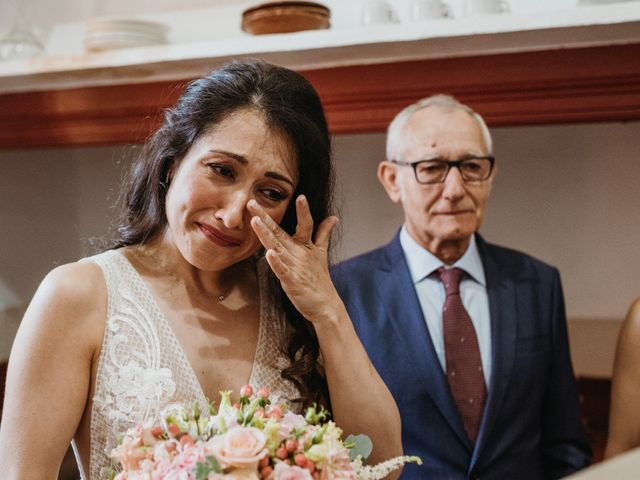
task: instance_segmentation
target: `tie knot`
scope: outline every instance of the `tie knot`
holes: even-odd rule
[[[442,266],[438,271],[442,282],[445,288],[446,295],[459,294],[459,285],[461,280],[464,273],[462,269],[458,268],[454,268],[446,269]]]

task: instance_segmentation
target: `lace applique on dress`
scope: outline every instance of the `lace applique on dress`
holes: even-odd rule
[[[128,429],[144,422],[157,420],[161,411],[173,402],[188,405],[198,404],[206,410],[208,403],[195,374],[171,327],[144,281],[122,253],[113,250],[85,259],[97,263],[103,271],[108,292],[108,317],[95,380],[95,391],[91,412],[91,438],[89,480],[104,479],[110,464],[109,453],[116,445],[120,436]],[[255,387],[267,386],[277,398],[294,399],[298,394],[294,386],[280,377],[280,370],[289,364],[280,352],[288,337],[288,327],[280,306],[280,299],[276,297],[266,262],[262,258],[257,265],[260,288],[260,327],[257,348],[249,382]]]

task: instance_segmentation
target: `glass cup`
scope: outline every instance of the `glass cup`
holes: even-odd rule
[[[399,21],[398,16],[392,5],[388,2],[383,0],[370,0],[364,4],[362,8],[361,21],[362,25],[366,26],[373,25],[380,25],[397,23]]]
[[[450,17],[450,11],[448,6],[440,0],[413,0],[410,5],[410,19],[413,21],[421,21],[435,19]]]
[[[10,60],[31,58],[40,54],[44,51],[44,46],[32,29],[31,25],[27,22],[22,13],[18,12],[9,31],[0,41],[0,60]]]
[[[466,0],[464,6],[464,11],[466,16],[471,16],[506,13],[510,11],[510,6],[508,0]]]

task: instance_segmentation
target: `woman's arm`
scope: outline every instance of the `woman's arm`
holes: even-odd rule
[[[605,452],[605,459],[631,449],[640,446],[640,387],[640,297],[630,308],[619,335],[615,359],[612,385],[611,404],[609,424],[609,435]]]
[[[42,282],[23,318],[13,345],[9,362],[2,422],[0,429],[0,462],[3,479],[12,480],[31,478],[56,479],[62,459],[77,428],[87,404],[91,375],[91,365],[105,325],[107,300],[106,287],[100,270],[96,265],[78,263],[55,268]]]
[[[364,433],[370,437],[375,447],[369,461],[376,463],[402,454],[400,416],[395,401],[371,362],[357,335],[343,303],[330,279],[327,256],[330,234],[337,221],[336,217],[328,217],[318,227],[316,238],[312,239],[313,222],[305,199],[301,196],[296,199],[296,209],[298,213],[298,226],[293,237],[288,236],[255,202],[249,202],[248,207],[255,216],[251,224],[267,250],[266,258],[293,304],[315,327],[322,354],[331,400],[333,416],[337,424],[348,434]]]
[[[340,299],[329,301],[335,313],[330,318],[314,323],[323,357],[333,413],[336,423],[344,429],[346,434],[365,433],[371,438],[374,448],[369,460],[373,464],[402,454],[400,416],[394,399],[371,362],[354,329],[351,321]]]

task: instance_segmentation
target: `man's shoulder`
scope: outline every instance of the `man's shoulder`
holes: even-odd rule
[[[485,259],[494,262],[499,268],[523,274],[536,272],[537,274],[548,275],[553,275],[557,273],[557,268],[534,256],[516,249],[487,242],[479,237],[478,244],[481,254]]]
[[[362,253],[342,261],[332,266],[332,271],[349,271],[370,268],[372,264],[378,264],[381,260],[385,258],[385,251],[388,245],[384,245],[375,249]]]
[[[372,281],[374,276],[373,273],[380,268],[384,269],[389,267],[390,259],[390,251],[393,247],[392,242],[369,251],[355,256],[340,262],[331,267],[331,276],[334,283],[339,290],[343,290],[346,288],[354,288],[358,285],[365,285]]]

